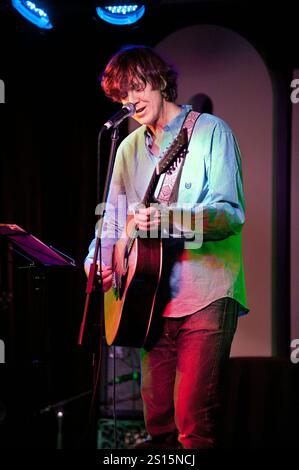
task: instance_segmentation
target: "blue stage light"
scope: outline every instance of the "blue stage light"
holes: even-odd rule
[[[49,29],[53,28],[52,24],[47,13],[43,9],[38,7],[34,2],[25,0],[12,0],[12,4],[15,9],[23,16],[28,20],[33,23],[40,28]]]
[[[127,3],[114,1],[102,6],[98,6],[96,9],[98,16],[103,20],[109,23],[116,25],[130,25],[135,23],[144,15],[145,11],[145,5],[139,2],[139,3],[129,2]]]

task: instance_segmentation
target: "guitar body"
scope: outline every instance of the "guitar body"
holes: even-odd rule
[[[142,238],[136,237],[136,229],[133,215],[128,215],[124,234],[117,242],[114,247],[112,264],[113,276],[113,286],[105,295],[105,322],[106,340],[109,345],[114,345],[134,347],[140,347],[144,345],[149,336],[153,322],[153,316],[155,301],[161,277],[162,265],[162,238]],[[161,174],[167,171],[172,172],[176,166],[186,155],[188,142],[187,128],[183,127],[157,165],[150,181],[142,202],[145,207],[149,207],[151,202]]]
[[[162,241],[158,238],[136,238],[134,241],[128,257],[126,255],[126,240],[120,239],[116,244],[114,248],[113,261],[114,285],[105,295],[105,322],[106,340],[109,345],[114,345],[134,347],[140,347],[144,345],[148,336],[152,322],[153,312],[156,295],[160,280],[162,268]]]

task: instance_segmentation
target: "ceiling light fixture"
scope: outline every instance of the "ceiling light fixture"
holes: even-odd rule
[[[40,28],[45,29],[49,29],[53,28],[53,26],[47,13],[47,12],[31,1],[25,0],[12,0],[12,4],[15,9],[24,17],[31,22]]]
[[[130,25],[136,23],[144,15],[145,11],[145,6],[144,1],[132,1],[128,0],[124,1],[110,0],[112,1],[103,1],[101,6],[96,7],[96,11],[98,15],[102,20],[111,24],[118,25]]]

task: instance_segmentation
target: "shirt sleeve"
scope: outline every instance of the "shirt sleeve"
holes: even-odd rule
[[[222,130],[217,128],[213,135],[211,150],[209,157],[208,180],[208,192],[203,204],[203,233],[204,239],[211,240],[225,238],[240,232],[245,221],[245,208],[242,178],[241,161],[239,148],[233,133],[226,130]]]

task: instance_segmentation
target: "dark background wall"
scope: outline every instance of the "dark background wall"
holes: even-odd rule
[[[31,417],[46,405],[89,391],[92,383],[91,362],[91,347],[77,348],[76,343],[83,310],[85,281],[82,265],[94,230],[96,194],[96,156],[97,134],[101,124],[118,108],[104,98],[98,83],[98,76],[111,54],[124,44],[141,43],[155,46],[172,33],[187,26],[206,24],[222,26],[238,33],[253,45],[266,63],[269,73],[279,79],[279,86],[275,120],[282,118],[281,133],[273,137],[274,148],[281,146],[283,159],[276,169],[283,178],[273,205],[280,222],[278,275],[273,278],[274,331],[275,351],[284,356],[287,350],[289,319],[289,214],[287,209],[289,197],[288,181],[290,166],[290,135],[288,125],[291,121],[291,103],[287,100],[293,70],[299,67],[298,36],[292,2],[286,2],[282,5],[265,4],[264,11],[260,2],[210,1],[200,2],[157,2],[158,7],[151,10],[136,26],[116,28],[96,20],[93,13],[93,2],[73,2],[73,8],[62,2],[54,2],[57,8],[61,4],[61,14],[58,18],[57,25],[52,31],[42,32],[10,10],[6,1],[0,7],[0,77],[5,83],[6,103],[0,106],[0,222],[17,224],[29,231],[46,243],[50,244],[74,258],[78,269],[49,274],[46,300],[37,293],[35,276],[30,271],[14,269],[13,284],[14,302],[3,307],[4,325],[7,359],[13,358],[13,367],[3,366],[2,373],[4,413],[14,417],[7,440],[15,441],[15,423],[20,415],[22,424],[31,421]],[[103,182],[109,138],[103,143],[101,181]],[[32,436],[24,433],[24,446],[32,445]],[[79,400],[79,407],[83,411],[88,404]],[[35,427],[42,445],[39,423]],[[284,301],[286,312],[277,307]],[[126,134],[126,122],[121,133]]]

